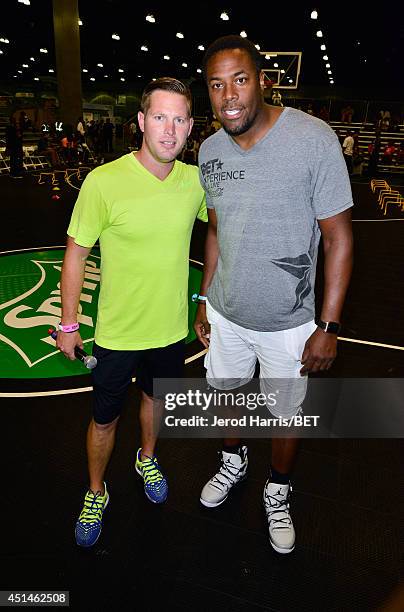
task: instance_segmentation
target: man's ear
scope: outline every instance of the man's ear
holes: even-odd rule
[[[189,136],[192,130],[194,124],[194,120],[191,116],[190,121],[190,126],[188,132],[187,137]]]
[[[139,111],[137,116],[138,118],[139,127],[144,134],[144,128],[145,116],[143,112]]]
[[[264,72],[262,71],[260,71],[259,77],[260,87],[263,92],[265,88]]]

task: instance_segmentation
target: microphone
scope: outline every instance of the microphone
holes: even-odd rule
[[[77,346],[74,349],[75,357],[80,360],[85,366],[87,368],[91,370],[97,366],[97,361],[96,357],[87,354],[84,350]],[[57,339],[57,331],[49,328],[48,332],[51,337],[55,340]]]

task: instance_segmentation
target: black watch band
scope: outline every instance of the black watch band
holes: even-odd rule
[[[327,322],[320,320],[322,319],[317,319],[316,322],[317,326],[321,328],[325,333],[339,334],[341,327],[341,326],[338,322],[328,321]]]

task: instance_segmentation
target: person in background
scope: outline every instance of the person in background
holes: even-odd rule
[[[353,159],[354,143],[354,139],[351,131],[348,131],[342,145],[343,152],[349,174],[351,175],[353,171]]]
[[[12,114],[10,117],[9,124],[6,128],[5,132],[6,148],[6,155],[9,155],[10,161],[10,177],[14,179],[19,179],[23,178],[23,130],[20,124]]]
[[[112,153],[113,151],[113,135],[114,127],[109,117],[107,117],[103,126],[103,134],[104,152],[107,153]]]

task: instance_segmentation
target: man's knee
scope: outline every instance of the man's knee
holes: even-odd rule
[[[92,424],[96,430],[100,432],[105,431],[105,432],[113,430],[116,428],[120,415],[118,415],[113,421],[106,423],[98,423],[93,417],[92,422]]]

